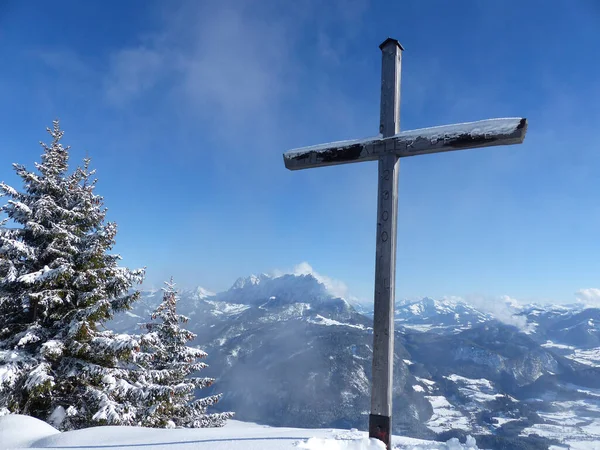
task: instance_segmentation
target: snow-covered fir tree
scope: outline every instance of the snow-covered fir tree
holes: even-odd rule
[[[4,183],[0,183],[0,195],[9,199],[0,209],[7,217],[0,224],[0,414],[15,413],[30,415],[47,421],[62,430],[101,424],[139,424],[136,403],[147,395],[148,386],[131,383],[140,346],[145,345],[144,338],[114,333],[102,327],[117,312],[127,309],[140,295],[131,288],[143,280],[144,269],[132,270],[118,265],[120,256],[111,253],[117,231],[116,223],[105,221],[106,210],[103,206],[103,198],[94,193],[96,182],[89,167],[89,158],[72,172],[68,171],[69,149],[60,143],[63,134],[57,120],[49,130],[52,141],[50,145],[43,144],[41,163],[36,163],[37,172],[28,171],[22,165],[14,164],[16,172],[25,185],[22,193]]]
[[[178,293],[172,279],[164,284],[162,301],[152,315],[152,321],[142,325],[147,331],[145,342],[150,343],[149,356],[143,364],[148,370],[144,373],[142,371],[140,381],[162,386],[163,390],[155,389],[153,395],[149,395],[144,402],[146,410],[142,424],[155,427],[222,427],[228,419],[234,416],[231,412],[207,414],[207,408],[217,403],[222,394],[195,399],[195,391],[210,386],[215,380],[211,378],[190,376],[208,366],[201,360],[207,356],[206,352],[188,345],[197,336],[182,326],[190,319],[177,313]]]

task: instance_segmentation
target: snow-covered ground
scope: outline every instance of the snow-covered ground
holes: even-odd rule
[[[573,350],[575,347],[568,345],[556,343],[550,340],[547,340],[547,342],[543,344],[541,344],[542,347],[547,348],[551,348],[569,350]]]
[[[562,355],[577,362],[594,367],[600,367],[600,348],[580,349],[573,346],[555,343],[549,340],[546,343],[542,344],[542,347],[560,350]]]
[[[438,433],[454,429],[470,430],[470,426],[468,418],[466,417],[451,404],[448,401],[444,396],[424,396],[431,403],[433,410],[433,414],[427,423],[427,427],[433,431]]]
[[[462,407],[462,414],[466,419],[468,424],[467,429],[477,434],[488,434],[492,433],[490,427],[480,425],[477,419],[479,412],[487,409],[486,403],[497,399],[503,397],[493,383],[486,379],[473,379],[453,374],[444,378],[451,381],[457,386],[460,393],[468,400]],[[514,419],[502,417],[495,417],[496,422],[493,428],[499,428],[504,424]]]
[[[453,374],[443,378],[455,383],[460,393],[470,400],[458,407],[452,403],[444,396],[438,393],[436,382],[422,378],[414,377],[420,383],[412,386],[414,391],[423,393],[432,406],[433,414],[426,424],[429,429],[437,433],[458,429],[469,431],[475,434],[492,434],[490,426],[482,426],[478,424],[477,417],[480,411],[486,411],[486,403],[503,396],[488,379],[472,379]],[[496,422],[492,428],[498,428],[503,424],[515,419],[495,416]]]
[[[372,330],[372,328],[363,326],[359,324],[357,325],[346,323],[341,322],[321,316],[322,315],[317,315],[315,320],[308,320],[308,322],[320,325],[331,326],[343,326],[365,330]]]
[[[472,402],[481,403],[488,401],[492,401],[502,396],[489,380],[485,379],[472,379],[453,374],[445,378],[452,381],[457,385],[460,392],[464,395],[472,400]]]
[[[322,450],[382,450],[386,447],[379,441],[368,438],[367,433],[354,430],[278,428],[231,420],[222,428],[188,429],[153,429],[137,427],[98,427],[61,433],[46,423],[27,416],[15,415],[0,416],[0,450],[51,448],[57,450],[61,449],[114,450],[122,449],[151,450],[182,450],[186,449],[211,450],[283,450],[287,449]],[[455,439],[444,443],[394,436],[393,443],[395,448],[400,450],[450,450],[477,449],[474,439],[469,437],[466,444],[461,444]]]
[[[593,348],[591,349],[574,349],[573,353],[569,355],[565,355],[566,357],[581,363],[587,365],[594,367],[600,367],[600,348]]]
[[[534,434],[561,442],[565,447],[554,446],[555,449],[563,448],[578,449],[600,449],[600,390],[588,389],[572,389],[588,397],[572,401],[555,401],[551,403],[553,411],[538,411],[539,416],[546,422],[540,424],[536,424],[521,431],[522,436]]]

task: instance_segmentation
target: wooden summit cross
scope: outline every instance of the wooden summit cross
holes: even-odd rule
[[[374,335],[372,377],[371,412],[369,419],[369,435],[381,440],[391,449],[392,384],[394,345],[394,313],[398,178],[400,157],[499,145],[519,144],[523,142],[527,128],[526,118],[494,119],[400,132],[400,100],[401,54],[403,48],[397,40],[389,38],[380,45],[382,53],[381,101],[380,108],[380,137],[358,140],[337,142],[292,150],[283,155],[286,168],[296,170],[364,161],[379,160],[379,166],[374,306]]]

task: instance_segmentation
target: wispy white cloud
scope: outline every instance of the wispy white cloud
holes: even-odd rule
[[[288,43],[285,22],[277,17],[259,18],[252,15],[244,3],[238,8],[211,5],[210,10],[204,3],[188,2],[178,9],[166,11],[162,28],[150,37],[146,36],[143,44],[121,49],[112,55],[108,73],[105,80],[106,94],[109,101],[121,104],[133,101],[152,90],[160,80],[165,80],[166,96],[179,103],[180,107],[196,112],[201,111],[210,117],[217,117],[224,128],[230,128],[231,122],[251,118],[250,113],[265,113],[273,107],[285,81],[281,71],[292,64],[291,54],[286,51]]]
[[[482,295],[476,294],[472,294],[464,297],[464,301],[481,311],[493,315],[496,319],[505,324],[514,326],[525,332],[531,332],[533,328],[525,316],[518,314],[521,310],[522,306],[519,301],[507,295],[497,296]]]
[[[600,307],[600,289],[596,288],[584,288],[577,291],[575,295],[578,301],[587,305],[591,306]]]
[[[144,47],[132,49],[124,49],[112,55],[110,59],[110,68],[105,80],[105,93],[108,101],[112,104],[122,106],[128,104],[133,99],[154,86],[160,78],[166,71],[164,67],[168,62],[166,55],[156,49]]]
[[[153,88],[161,78],[168,77],[169,94],[176,95],[182,106],[194,105],[213,114],[223,114],[232,119],[244,117],[247,112],[269,106],[280,92],[283,81],[281,70],[291,63],[290,55],[286,54],[285,29],[281,20],[258,19],[249,14],[247,8],[220,7],[209,10],[201,3],[188,3],[178,10],[168,12],[162,27],[152,38],[146,37],[144,45],[121,49],[112,56],[110,68],[106,81],[107,93],[111,99],[132,100]]]
[[[347,30],[357,30],[359,26],[339,27],[334,25],[360,23],[364,9],[365,0],[336,1],[326,6],[330,14],[314,14],[324,7],[315,1],[286,4],[285,8],[270,7],[268,2],[238,0],[234,3],[178,2],[178,8],[166,8],[159,14],[162,20],[153,32],[139,37],[138,43],[118,49],[110,56],[108,67],[102,78],[102,93],[105,103],[131,119],[137,129],[146,127],[147,135],[163,132],[154,125],[169,120],[172,125],[169,132],[181,140],[178,157],[193,160],[198,157],[199,149],[195,138],[228,155],[210,155],[210,162],[215,173],[253,186],[253,191],[240,191],[239,196],[253,198],[260,189],[267,194],[277,182],[287,183],[286,171],[280,169],[280,154],[294,142],[309,144],[324,128],[331,139],[353,133],[363,113],[356,100],[329,76],[336,64],[331,55],[320,54],[317,36],[327,36],[331,52],[347,56],[352,46],[342,40]],[[310,70],[317,63],[319,71]],[[135,112],[148,107],[141,115]],[[265,221],[272,220],[265,214]]]

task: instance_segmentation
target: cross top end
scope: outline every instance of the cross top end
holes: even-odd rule
[[[403,47],[398,40],[388,37],[384,42],[380,44],[379,48],[382,50],[386,47],[390,45],[395,45],[399,47],[401,49],[400,50],[404,51],[404,49]]]

